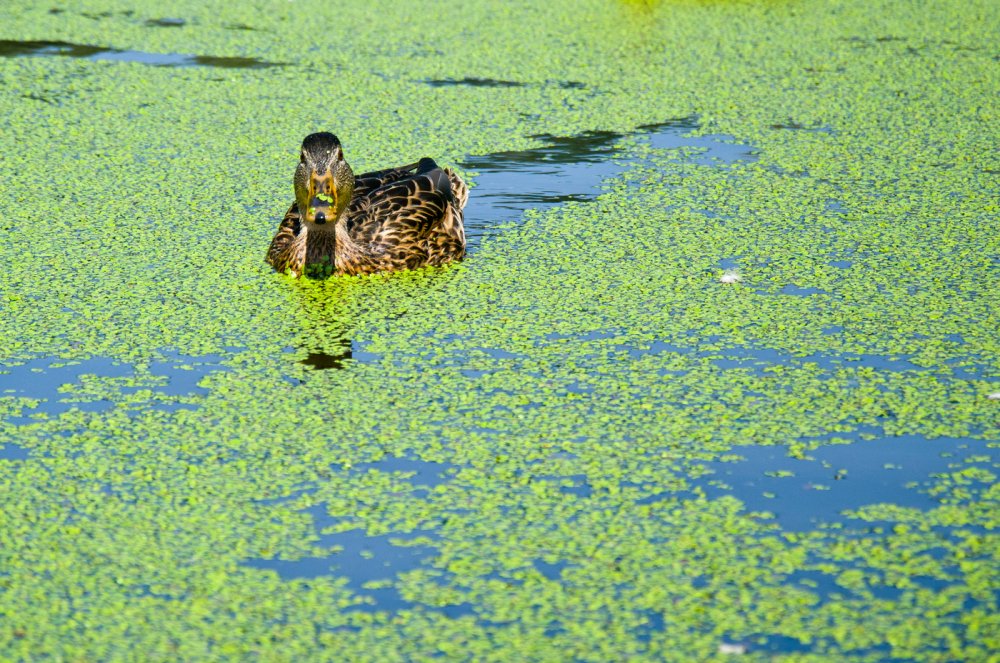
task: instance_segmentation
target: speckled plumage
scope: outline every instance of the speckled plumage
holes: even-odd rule
[[[339,141],[331,134],[312,134],[303,143],[303,156],[296,174],[296,200],[287,211],[268,250],[267,261],[277,270],[297,276],[315,271],[320,274],[363,274],[411,269],[429,265],[439,265],[462,258],[465,252],[463,209],[468,199],[468,187],[452,169],[438,167],[432,159],[426,158],[414,164],[353,176],[343,157]],[[328,211],[333,222],[325,221]]]

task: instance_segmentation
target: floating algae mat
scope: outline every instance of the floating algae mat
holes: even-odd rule
[[[97,1],[42,6],[17,0],[0,6],[0,147],[0,259],[0,658],[106,660],[711,660],[741,653],[746,660],[987,660],[997,649],[997,450],[1000,418],[996,268],[998,255],[996,117],[998,8],[987,2],[565,2],[450,5],[447,17],[411,3],[253,3],[230,9],[180,1],[170,7]],[[270,272],[262,256],[289,198],[299,140],[315,129],[337,131],[354,169],[378,168],[425,154],[457,167],[475,183],[468,211],[471,255],[450,268],[376,277],[293,280]],[[148,66],[171,53],[286,65],[277,67]],[[74,45],[153,58],[100,59],[67,51]]]

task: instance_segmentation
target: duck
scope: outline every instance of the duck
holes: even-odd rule
[[[408,165],[355,175],[344,157],[343,147],[336,135],[327,132],[309,134],[302,142],[299,161],[294,174],[295,199],[284,216],[268,249],[266,260],[276,271],[294,276],[361,275],[443,265],[464,258],[466,247],[463,211],[468,199],[468,186],[451,168],[440,168],[432,158],[424,158]]]

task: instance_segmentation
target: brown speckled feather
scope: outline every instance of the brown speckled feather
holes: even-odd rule
[[[270,245],[267,256],[267,262],[273,266],[276,271],[283,272],[288,272],[297,277],[302,275],[306,260],[306,238],[300,220],[297,203],[293,203],[286,213]]]
[[[395,168],[391,168],[362,174],[356,177],[354,192],[354,199],[366,196],[376,189],[380,187],[410,176],[414,173],[418,164],[414,163],[409,165]]]
[[[416,164],[363,174],[356,177],[353,195],[345,213],[336,223],[316,228],[301,222],[297,204],[291,205],[272,242],[266,260],[279,271],[287,271],[298,277],[308,266],[319,265],[338,274],[361,274],[419,268],[426,265],[439,265],[462,258],[466,252],[462,210],[468,198],[468,187],[451,169],[441,169],[428,158]]]
[[[435,167],[427,171],[408,176],[370,190],[367,195],[354,197],[348,209],[345,229],[349,242],[338,242],[337,272],[353,274],[416,268],[426,265],[439,265],[464,256],[465,240],[461,207],[455,199],[448,174],[442,169]]]

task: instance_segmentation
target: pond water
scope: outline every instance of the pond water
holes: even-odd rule
[[[939,504],[921,486],[950,464],[968,467],[993,468],[993,446],[968,438],[887,437],[871,428],[838,435],[851,444],[825,443],[802,459],[791,458],[785,446],[735,446],[729,457],[704,462],[705,475],[691,482],[712,500],[734,495],[749,511],[768,512],[782,532],[804,532],[846,521],[845,511],[885,501],[928,511]],[[567,203],[589,203],[602,194],[602,184],[634,165],[618,146],[625,137],[642,141],[654,148],[691,148],[689,162],[720,168],[755,159],[754,150],[725,136],[689,136],[697,123],[689,119],[645,127],[632,134],[597,132],[574,137],[540,136],[543,147],[471,157],[460,164],[476,174],[465,217],[471,255],[480,250],[485,240],[504,232],[505,224],[518,223],[528,210],[548,210]],[[209,393],[203,382],[209,376],[226,370],[227,356],[190,357],[165,349],[160,359],[139,366],[99,357],[67,364],[44,356],[18,366],[3,367],[0,377],[0,396],[25,402],[5,417],[8,424],[23,426],[73,410],[103,412],[117,407],[116,402],[86,387],[95,382],[110,385],[116,394],[128,395],[149,387],[163,398],[147,406],[169,410],[188,407],[182,397]],[[341,520],[330,516],[325,501],[302,510],[312,519],[317,547],[342,549],[328,556],[245,560],[246,567],[270,570],[287,580],[334,576],[347,578],[349,588],[368,602],[359,609],[394,612],[415,606],[386,582],[427,565],[437,556],[438,531],[417,529],[406,534],[369,535],[359,529],[329,533]],[[752,347],[708,350],[655,340],[645,347],[622,345],[614,348],[618,362],[639,362],[650,355],[671,354],[707,359],[720,370],[737,370],[760,376],[776,366],[798,368],[811,363],[830,373],[846,367],[867,367],[880,372],[928,372],[905,355],[811,353],[800,357],[772,348]],[[160,66],[277,66],[273,63],[236,58],[149,54],[53,42],[0,42],[0,56],[58,56],[125,60]],[[338,472],[406,474],[408,483],[424,494],[447,484],[464,465],[390,456]],[[289,347],[288,362],[298,361],[313,371],[338,371],[382,360],[362,343],[344,339],[333,343],[333,351],[300,353]],[[559,489],[569,499],[598,499],[583,475],[552,476],[548,479],[569,482]],[[790,574],[789,586],[812,581],[823,600],[840,589],[824,574]],[[539,574],[551,582],[561,579],[572,563],[537,559],[531,562]],[[774,636],[757,649],[780,652],[810,651],[799,639]],[[427,84],[513,87],[521,84],[489,79],[428,80]],[[16,444],[0,446],[0,459],[14,463],[30,459],[31,451]],[[647,624],[638,629],[641,639],[665,628],[663,615],[651,610]],[[773,296],[811,297],[824,290],[790,284]],[[450,618],[474,613],[470,605],[461,603],[440,608]],[[496,361],[520,360],[524,357],[502,350],[483,348],[483,352]],[[643,505],[676,497],[675,491],[642,499]],[[612,333],[603,330],[582,340],[610,339]],[[483,426],[469,431],[500,436],[500,431]],[[566,390],[585,397],[591,389],[571,386]],[[721,269],[737,267],[734,259],[721,260]],[[837,268],[851,269],[851,261],[834,261]],[[483,377],[483,370],[469,370],[468,378]]]
[[[767,513],[784,532],[805,532],[838,523],[863,531],[882,525],[849,520],[847,513],[860,507],[886,503],[928,511],[941,503],[926,490],[932,477],[943,471],[976,467],[989,470],[997,465],[996,446],[982,440],[967,438],[928,438],[911,435],[884,437],[865,429],[835,435],[841,442],[820,446],[800,458],[792,457],[784,446],[746,446],[733,448],[726,458],[704,464],[710,471],[695,482],[711,500],[730,495],[744,502],[746,510]],[[391,579],[400,573],[421,567],[437,554],[433,545],[406,545],[406,539],[420,536],[434,540],[434,530],[417,531],[404,535],[369,536],[357,530],[324,535],[323,531],[341,520],[330,516],[322,503],[304,510],[312,516],[320,547],[342,546],[343,551],[329,556],[250,561],[252,567],[276,570],[283,579],[311,578],[330,573],[349,578],[351,587],[371,601],[370,610],[398,610],[412,605],[391,588],[365,589],[366,582]],[[413,486],[427,490],[446,483],[462,466],[407,458],[387,457],[379,461],[361,464],[352,470],[357,473],[373,470],[385,473],[406,475]],[[594,494],[591,487],[577,476],[537,476],[535,480],[572,481],[559,489],[565,494],[587,499]],[[549,579],[556,579],[570,563],[535,560],[536,569]],[[642,505],[676,497],[678,493],[671,491],[639,500]],[[824,594],[842,591],[830,577],[824,577],[821,588]],[[466,608],[451,606],[448,614],[465,614]],[[796,583],[805,576],[791,575],[788,583]]]
[[[739,457],[705,463],[709,473],[695,482],[711,500],[728,495],[741,499],[748,510],[773,513],[773,520],[783,531],[798,532],[849,521],[844,512],[884,501],[925,510],[939,505],[922,487],[934,474],[949,466],[993,468],[994,454],[988,443],[967,438],[884,437],[878,430],[863,428],[835,436],[848,443],[824,444],[801,459],[791,458],[785,446],[738,446],[730,453]],[[622,134],[594,133],[572,138],[543,137],[547,145],[536,149],[468,158],[461,165],[477,173],[466,216],[472,253],[486,237],[503,232],[499,225],[515,221],[529,209],[547,209],[570,201],[587,202],[600,195],[602,182],[621,173],[630,164],[615,147]],[[248,566],[275,570],[283,579],[310,578],[328,574],[347,577],[351,588],[371,602],[363,609],[396,611],[413,606],[391,587],[366,588],[366,583],[388,580],[428,564],[436,555],[434,530],[422,531],[405,536],[368,536],[360,530],[323,534],[335,522],[322,503],[306,509],[314,521],[319,547],[340,546],[344,551],[329,556],[249,561]],[[930,370],[912,363],[907,356],[850,353],[794,355],[773,349],[748,347],[721,351],[684,347],[658,341],[643,349],[621,346],[623,361],[637,360],[648,354],[669,353],[707,358],[721,370],[745,369],[758,376],[775,366],[798,367],[812,363],[826,371],[862,366],[889,372],[918,372]],[[660,148],[694,147],[698,150],[690,159],[719,167],[755,157],[751,149],[720,136],[689,138],[690,120],[648,127],[636,135]],[[428,490],[447,482],[462,466],[407,458],[388,457],[353,469],[406,474],[411,485]],[[317,370],[338,369],[381,359],[360,345],[344,339],[340,353],[312,353],[301,362]],[[766,637],[757,650],[784,652],[809,651],[809,647],[794,638]],[[559,490],[575,498],[590,499],[593,489],[578,476],[554,476],[549,479],[571,481]],[[571,564],[536,560],[535,569],[549,580],[556,580]],[[826,576],[813,583],[823,598],[844,590]],[[779,294],[807,296],[818,291],[789,285]],[[470,613],[467,603],[442,608],[451,617]],[[654,613],[645,629],[655,631],[663,629],[663,617]],[[518,355],[483,349],[497,360],[518,359]],[[432,542],[404,546],[408,537],[419,535]],[[670,492],[642,500],[646,504],[677,495]],[[790,575],[790,586],[815,577]],[[855,522],[849,526],[866,529],[868,524]],[[722,268],[734,266],[723,260]]]
[[[329,535],[321,535],[315,545],[326,547],[339,546],[343,552],[324,557],[310,557],[293,560],[256,560],[247,565],[254,568],[274,570],[284,579],[310,578],[330,574],[348,578],[348,586],[357,594],[369,599],[373,610],[398,610],[415,604],[402,598],[394,587],[365,587],[368,582],[392,580],[399,574],[419,567],[427,560],[437,555],[436,547],[424,545],[405,545],[407,536],[391,535],[371,536],[360,530],[348,530]],[[317,531],[326,526],[331,520],[325,510],[325,504],[307,510],[315,519]],[[417,535],[434,534],[430,532],[413,532]]]
[[[529,150],[503,152],[466,159],[461,163],[462,167],[477,173],[465,212],[465,222],[471,252],[502,223],[517,220],[527,209],[544,210],[571,201],[590,201],[601,193],[601,183],[622,173],[632,163],[616,145],[625,135],[609,132],[593,132],[574,137],[536,136],[548,144]],[[681,120],[645,127],[634,133],[655,149],[692,148],[698,151],[689,158],[696,163],[724,166],[735,162],[754,160],[753,148],[733,142],[728,136],[688,136],[697,126],[693,118]]]
[[[28,400],[29,404],[19,410],[19,414],[5,418],[10,424],[21,425],[37,422],[41,418],[55,417],[72,409],[88,412],[106,411],[116,406],[113,401],[99,395],[75,393],[88,382],[100,382],[110,385],[115,395],[128,395],[150,387],[165,398],[162,402],[151,402],[150,407],[168,410],[191,406],[176,402],[176,397],[205,394],[209,391],[198,384],[208,375],[228,369],[220,363],[226,358],[219,355],[188,357],[173,351],[165,351],[161,359],[149,362],[140,372],[136,366],[101,357],[69,362],[51,358],[37,358],[17,366],[0,366],[0,397]],[[5,453],[0,449],[0,458]]]
[[[871,504],[888,503],[928,510],[940,502],[918,488],[934,474],[950,466],[991,468],[995,460],[993,447],[985,441],[968,438],[942,438],[932,439],[911,435],[865,439],[861,436],[876,433],[863,430],[837,436],[845,441],[841,444],[827,444],[809,452],[804,459],[791,458],[784,447],[752,446],[737,447],[731,452],[742,459],[708,463],[714,474],[703,482],[708,496],[735,495],[751,510],[771,512],[782,529],[788,531],[809,531],[820,525],[843,521],[843,512]]]
[[[94,61],[106,60],[110,61],[129,62],[162,67],[216,67],[223,68],[256,69],[284,66],[284,63],[268,62],[254,58],[238,57],[222,57],[173,53],[155,53],[131,50],[122,50],[104,47],[56,41],[30,41],[0,40],[0,57],[47,57],[56,56],[78,58]]]
[[[404,498],[447,514],[454,510],[482,508],[512,532],[492,532],[489,523],[472,539],[457,542],[471,549],[493,536],[527,559],[519,570],[472,571],[455,583],[482,581],[500,596],[525,580],[568,588],[553,604],[563,606],[579,599],[596,605],[609,594],[628,591],[617,561],[634,550],[653,550],[640,572],[664,562],[654,550],[665,545],[664,530],[671,536],[688,526],[682,518],[658,531],[640,529],[656,518],[670,517],[668,504],[681,511],[685,500],[700,506],[731,503],[733,497],[764,526],[758,536],[818,536],[842,528],[861,538],[886,523],[856,518],[849,512],[883,502],[929,514],[944,502],[929,486],[946,473],[967,470],[980,471],[970,482],[996,468],[995,445],[956,434],[942,424],[940,437],[910,434],[889,437],[879,426],[857,425],[847,432],[818,435],[791,433],[767,447],[744,444],[742,438],[714,444],[709,428],[683,427],[711,410],[723,420],[730,412],[718,404],[727,394],[708,390],[690,403],[690,409],[673,410],[658,420],[656,411],[646,417],[642,393],[629,382],[638,375],[643,390],[660,392],[649,402],[666,410],[686,400],[663,385],[698,370],[707,382],[724,374],[757,386],[782,371],[818,375],[817,381],[833,380],[838,375],[866,368],[886,380],[929,380],[947,374],[948,364],[931,365],[909,352],[875,351],[813,351],[800,355],[787,350],[749,343],[720,348],[720,337],[708,332],[692,334],[690,345],[652,324],[643,328],[644,344],[625,340],[631,330],[616,320],[606,297],[604,303],[612,312],[587,318],[592,301],[580,301],[551,320],[538,316],[543,331],[531,337],[534,344],[508,345],[504,321],[473,329],[478,346],[444,347],[463,332],[452,334],[448,326],[434,327],[398,352],[376,351],[378,335],[391,336],[399,331],[390,322],[394,309],[357,338],[326,338],[321,351],[297,342],[295,335],[281,336],[277,351],[260,342],[258,353],[243,347],[230,347],[227,354],[186,355],[164,346],[149,360],[129,362],[102,355],[68,363],[45,355],[0,368],[0,419],[14,440],[0,444],[0,460],[6,470],[50,459],[31,443],[30,437],[47,435],[61,417],[94,425],[89,444],[125,443],[107,452],[127,473],[113,490],[103,483],[100,496],[119,498],[132,509],[131,496],[156,502],[154,521],[160,534],[169,536],[187,507],[202,495],[189,496],[161,509],[178,489],[195,485],[225,510],[252,499],[255,506],[274,507],[276,513],[286,506],[300,520],[307,519],[309,554],[280,554],[256,544],[257,530],[246,536],[255,539],[237,550],[253,550],[231,564],[249,576],[252,569],[286,581],[346,579],[348,589],[365,603],[347,610],[370,612],[364,618],[431,613],[451,619],[476,616],[476,626],[499,629],[518,620],[478,619],[483,607],[457,598],[453,603],[416,601],[401,580],[427,570],[448,583],[460,574],[436,565],[447,545],[460,538],[444,524],[448,518],[426,518],[407,530],[397,519],[392,534],[369,534],[358,511],[378,525],[378,514]],[[629,172],[635,166],[649,166],[629,145],[659,150],[677,150],[666,160],[655,161],[656,165],[672,164],[731,174],[759,158],[758,149],[725,135],[689,135],[698,129],[698,120],[687,118],[638,128],[631,132],[592,132],[570,137],[546,134],[533,137],[543,143],[540,147],[468,157],[459,163],[471,176],[473,186],[466,215],[470,259],[488,255],[489,243],[523,227],[528,215],[599,205],[609,180]],[[75,58],[91,61],[119,61],[159,67],[213,67],[255,69],[286,66],[284,55],[273,55],[273,60],[125,50],[58,41],[26,41],[0,40],[0,58]],[[804,215],[792,205],[769,217],[756,208],[747,213],[747,237],[734,235],[718,252],[711,241],[692,242],[691,263],[701,260],[689,273],[677,270],[675,283],[710,300],[709,287],[720,287],[714,269],[739,270],[745,267],[739,257],[767,226]],[[417,73],[397,76],[426,94],[431,87],[433,93],[546,94],[566,95],[567,105],[578,94],[597,93],[596,84],[554,79],[531,83],[486,76],[462,75],[429,66]],[[533,525],[565,522],[570,529],[587,527],[612,513],[603,530],[617,533],[619,513],[642,533],[632,535],[635,547],[625,539],[619,556],[597,564],[601,546],[552,547],[535,546],[536,539],[548,539],[549,532],[530,529]],[[788,573],[778,580],[778,590],[808,589],[816,596],[816,610],[844,596],[855,599],[865,593],[845,590],[835,573],[865,568],[863,561],[847,559],[823,569]],[[782,305],[807,307],[838,296],[837,284],[787,283],[787,279],[771,288],[745,287],[747,297],[760,297],[758,308],[777,312]],[[390,477],[393,487],[373,489],[372,503],[340,486],[356,502],[347,507],[318,479],[306,480],[290,495],[283,485],[270,494],[268,481],[318,465],[317,476],[365,485],[362,479]],[[705,205],[695,206],[698,218],[687,217],[706,238],[751,207],[744,190],[728,191],[724,180]],[[621,270],[619,279],[595,286],[585,278],[577,282],[578,289],[594,288],[589,300],[601,300],[600,288],[626,286],[629,297],[643,298],[643,307],[669,306],[681,301],[696,319],[701,300],[652,296],[664,283],[648,285]],[[645,644],[674,627],[672,606],[635,607],[635,619],[626,626],[613,626]],[[819,262],[836,270],[834,278],[853,277],[869,268],[865,260],[879,251],[895,251],[895,244],[885,244],[863,254],[832,252]],[[183,457],[185,476],[173,483],[164,482],[145,492],[158,468],[133,468],[151,450],[173,461]],[[807,634],[800,638],[761,631],[751,649],[760,652],[811,652]],[[811,213],[837,216],[844,233],[855,233],[847,219],[859,209],[858,202],[844,191],[843,200],[824,194]],[[764,126],[812,141],[832,140],[837,134],[822,122],[772,121]],[[304,412],[302,421],[283,420],[279,432],[270,431],[270,422],[251,412],[260,394],[272,408]],[[468,458],[460,442],[445,451],[428,439],[445,431],[458,432],[488,450],[484,458]],[[668,489],[661,489],[654,471],[645,472],[641,460],[629,465],[621,448],[641,458],[647,451],[651,462],[676,453],[676,445],[684,445],[689,457],[658,465]],[[405,379],[407,391],[433,394],[409,411],[398,409],[394,400],[376,398],[378,390],[392,391]],[[197,23],[183,18],[152,18],[144,24],[171,35],[194,28]],[[248,412],[214,412],[202,405],[228,389]],[[692,597],[710,606],[712,597],[697,595],[709,582],[699,575],[688,590],[674,591],[673,606]],[[947,378],[984,381],[990,374],[984,363],[955,369]],[[468,331],[470,319],[494,312],[488,300],[476,311],[443,311]],[[262,322],[264,317],[285,319],[283,310],[275,317],[269,312],[251,311],[249,315],[220,318],[218,325],[238,328],[247,318]],[[769,165],[766,186],[780,188],[780,176],[790,172],[803,181],[805,169]],[[831,316],[821,330],[824,337],[838,337],[856,321]],[[168,437],[193,428],[196,440],[160,440],[154,425],[165,422],[170,425]],[[536,351],[561,342],[586,350],[564,358]],[[879,599],[894,600],[902,593],[887,579],[870,591]],[[564,621],[543,626],[546,637],[566,636],[575,614]],[[525,433],[543,410],[558,410],[567,416],[554,416],[533,435]],[[434,394],[435,382],[456,375],[467,381],[452,393],[445,388]],[[723,640],[724,653],[743,653],[746,635],[735,631],[731,643]],[[948,586],[947,580],[915,575],[917,585],[937,591]],[[142,441],[131,448],[127,430],[117,437],[131,414]],[[781,395],[795,388],[796,383],[775,380],[764,388]],[[502,314],[534,316],[545,305],[521,309],[518,302]],[[506,466],[512,443],[522,445],[520,462]],[[811,246],[776,257],[794,264]],[[755,332],[772,324],[789,324],[788,318],[772,320],[761,317]],[[793,194],[774,194],[774,200],[790,200],[810,193],[796,188]],[[323,438],[335,415],[349,422]],[[312,296],[330,284],[311,283],[300,288]],[[256,362],[265,377],[256,385],[257,373],[239,368]],[[612,608],[600,608],[599,619],[579,622],[591,625],[609,618]],[[269,445],[264,451],[243,442],[260,437]],[[124,414],[102,430],[99,417]],[[573,325],[580,319],[599,321],[583,331]],[[143,75],[169,75],[143,66],[120,69],[142,69]],[[320,444],[311,449],[300,437],[320,437]],[[234,376],[244,384],[220,386],[220,380]],[[352,402],[354,409],[337,410],[338,398]],[[279,372],[286,378],[276,387],[266,381]],[[814,141],[811,154],[821,154],[828,145]],[[680,630],[709,628],[702,623],[689,622]],[[608,379],[600,384],[587,374],[594,370]],[[662,222],[662,209],[656,207],[648,217]],[[317,294],[320,309],[335,298]],[[680,576],[685,579],[690,560],[682,558]],[[296,292],[274,307],[286,306],[303,292]],[[747,301],[734,298],[726,301],[736,310]],[[187,155],[198,153],[198,149],[184,151],[178,148],[187,169]],[[588,446],[591,456],[574,453],[574,447]],[[651,370],[661,382],[641,382]],[[944,571],[959,576],[953,559]],[[304,421],[321,423],[303,434]],[[253,525],[269,526],[269,513]],[[954,536],[958,526],[947,528],[942,537]],[[721,211],[731,201],[738,214]],[[636,315],[630,322],[642,327],[645,319]],[[161,220],[152,209],[149,227]],[[806,452],[791,454],[793,445],[802,445]],[[452,495],[460,495],[459,507],[448,502]],[[293,583],[307,595],[309,583]],[[704,566],[724,574],[710,559]],[[201,293],[203,298],[225,309],[225,305]],[[710,551],[714,530],[703,542]],[[714,521],[722,530],[733,521]],[[846,389],[857,386],[857,380],[843,382]],[[554,494],[552,512],[544,500]],[[534,281],[538,275],[528,272],[523,280]],[[114,319],[127,326],[128,314]],[[476,412],[484,401],[493,409]],[[501,520],[519,509],[525,514]],[[784,245],[780,240],[773,245],[777,254]],[[631,180],[628,184],[637,191],[643,186]],[[606,584],[587,584],[599,576]],[[962,343],[961,338],[945,338],[948,343]],[[690,329],[706,329],[693,320]],[[754,227],[754,213],[764,222]],[[488,284],[473,282],[471,287],[485,288]],[[76,476],[71,463],[66,476]],[[523,535],[527,542],[509,542]],[[227,513],[214,523],[230,520]],[[360,457],[379,459],[357,463]],[[257,498],[258,493],[281,497]],[[247,153],[261,152],[256,144]],[[177,234],[175,225],[164,234]],[[632,445],[649,448],[633,452]],[[390,99],[406,98],[405,91]],[[285,113],[289,105],[276,104]],[[623,598],[624,611],[632,610]],[[480,272],[491,265],[478,264]],[[231,279],[227,274],[210,278]],[[521,614],[532,616],[533,607]],[[688,382],[687,390],[700,386]],[[198,477],[208,477],[200,487]],[[209,440],[204,451],[201,438]],[[643,497],[620,497],[641,493]],[[517,555],[509,568],[516,568]],[[189,553],[185,560],[198,558]]]

